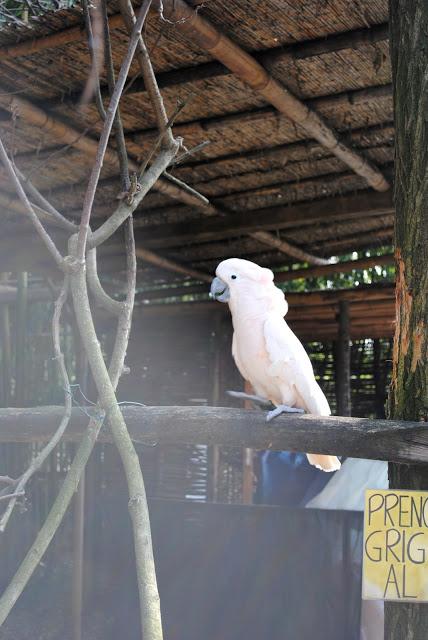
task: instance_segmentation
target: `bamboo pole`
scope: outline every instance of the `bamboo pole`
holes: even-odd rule
[[[204,282],[210,283],[212,279],[212,276],[197,270],[195,270],[160,256],[152,252],[141,247],[135,248],[137,257],[163,269],[185,275]]]
[[[9,110],[15,111],[28,122],[46,131],[57,139],[59,143],[71,145],[83,152],[88,164],[92,163],[97,151],[97,142],[60,121],[25,99],[14,95],[8,103]],[[161,178],[156,182],[155,189],[164,194],[191,204],[200,206],[200,200],[185,192],[166,180]],[[172,261],[168,261],[168,269],[176,271],[183,274],[202,279],[202,273],[194,270],[187,270],[185,266],[176,264]],[[118,161],[115,150],[108,148],[105,155],[105,162],[117,166]],[[144,260],[160,266],[161,258],[149,251],[145,251]],[[138,170],[139,166],[135,161],[131,161],[129,167],[133,170]],[[203,280],[207,281],[208,277],[205,273]]]
[[[28,276],[27,272],[19,272],[17,278],[17,293],[16,316],[16,337],[15,360],[15,365],[16,385],[14,402],[16,406],[25,406],[26,400],[26,361],[27,339],[27,316]]]
[[[10,405],[11,393],[12,365],[11,342],[10,315],[9,305],[6,302],[1,305],[1,333],[2,343],[1,347],[2,359],[2,370],[3,402],[6,407]],[[2,274],[2,281],[7,279],[7,274]]]
[[[367,161],[359,154],[340,141],[337,135],[322,119],[318,114],[293,95],[290,91],[271,76],[254,58],[217,29],[198,13],[193,10],[182,0],[158,0],[158,5],[163,11],[163,16],[174,23],[176,29],[185,35],[195,44],[221,62],[243,81],[262,96],[277,109],[306,131],[306,133],[317,140],[352,169],[356,173],[364,178],[375,190],[384,191],[389,189],[390,185],[381,172]]]
[[[254,453],[252,448],[248,447],[244,447],[242,461],[242,500],[243,504],[253,504],[254,482],[253,483],[254,476]],[[250,395],[255,393],[252,386],[248,381],[245,381],[244,392]],[[245,399],[243,408],[249,411],[253,408],[251,402]]]
[[[84,26],[80,24],[78,26],[70,27],[48,35],[37,38],[32,38],[13,45],[6,46],[0,48],[0,56],[2,60],[13,59],[23,56],[27,56],[36,53],[53,48],[61,47],[66,45],[84,40],[86,37]],[[123,26],[123,22],[120,14],[115,14],[109,18],[109,25],[111,29],[119,28]]]
[[[214,317],[213,331],[212,350],[211,358],[212,362],[211,406],[219,406],[220,402],[221,384],[223,357],[224,353],[223,348],[223,343],[221,339],[222,333],[222,317],[218,315]],[[218,489],[220,465],[220,447],[215,444],[208,448],[208,480],[207,497],[209,501],[217,502],[218,498]]]
[[[84,469],[81,476],[74,498],[73,505],[73,530],[72,549],[73,555],[72,578],[72,595],[71,599],[72,613],[72,628],[73,640],[82,640],[82,626],[84,594],[84,545],[85,521],[86,469]],[[78,381],[82,393],[87,396],[88,392],[88,361],[76,328],[74,335],[78,345],[77,354],[76,381]]]

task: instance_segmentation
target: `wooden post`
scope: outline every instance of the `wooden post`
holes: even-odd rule
[[[396,214],[395,237],[396,273],[396,328],[393,353],[393,371],[388,404],[390,418],[428,422],[428,341],[427,330],[428,308],[428,124],[426,115],[428,111],[428,49],[427,44],[428,22],[428,4],[426,0],[390,0],[390,39],[396,135],[395,144],[395,196]],[[421,640],[427,638],[428,620],[428,604],[406,603],[385,603],[385,637],[389,640]],[[428,490],[428,465],[401,465],[389,463],[390,488]]]
[[[212,373],[211,406],[219,406],[220,402],[222,351],[224,344],[221,338],[222,334],[221,328],[222,322],[222,318],[221,314],[217,314],[214,320],[214,334],[212,360],[213,364],[212,369]],[[217,445],[213,445],[209,448],[208,465],[209,475],[208,479],[207,496],[208,500],[214,502],[218,501],[218,486],[220,458],[220,447]]]
[[[254,472],[253,453],[253,449],[245,447],[243,451],[243,470],[242,493],[242,502],[245,504],[253,504],[254,482]],[[249,382],[245,381],[244,391],[248,394],[254,394],[254,390]],[[246,400],[244,402],[244,408],[249,410],[252,409],[252,405],[250,401]]]
[[[375,391],[375,403],[376,417],[381,419],[385,417],[385,375],[381,360],[381,355],[382,347],[379,339],[375,339],[373,342],[373,372]]]
[[[73,506],[73,542],[72,593],[72,634],[73,640],[82,640],[82,625],[84,582],[84,542],[85,508],[85,470],[82,474],[75,496]],[[88,376],[89,372],[87,359],[77,331],[75,333],[75,343],[77,346],[77,365],[76,378],[80,386],[81,391],[86,395],[88,387]]]
[[[346,416],[351,416],[351,400],[350,377],[350,362],[351,348],[350,337],[349,314],[349,303],[346,299],[339,302],[338,326],[338,339],[336,345],[336,387],[337,409],[337,415]]]
[[[11,349],[11,341],[10,320],[9,305],[5,303],[1,305],[1,332],[2,354],[2,400],[5,407],[9,406],[11,395],[12,360]],[[3,274],[2,282],[7,276]]]
[[[15,369],[16,378],[15,401],[15,405],[19,407],[25,406],[26,402],[26,387],[25,383],[26,373],[27,328],[27,307],[28,285],[28,276],[27,272],[19,272],[17,278],[17,295],[16,318],[16,330]]]

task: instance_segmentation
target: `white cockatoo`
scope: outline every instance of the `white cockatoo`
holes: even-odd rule
[[[212,282],[210,296],[221,302],[228,302],[232,317],[234,331],[232,346],[232,355],[241,374],[253,387],[258,397],[271,402],[277,407],[266,416],[268,421],[283,412],[306,412],[316,415],[326,416],[331,414],[329,403],[315,379],[311,362],[302,344],[283,318],[288,310],[288,304],[282,291],[273,284],[273,271],[243,259],[231,258],[221,262],[216,269],[216,276]],[[334,471],[340,469],[340,461],[334,456],[308,453],[307,457],[311,464],[325,471]]]

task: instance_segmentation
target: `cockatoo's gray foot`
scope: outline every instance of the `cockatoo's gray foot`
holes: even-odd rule
[[[283,413],[304,413],[304,410],[299,408],[287,406],[288,405],[279,405],[274,409],[268,412],[267,416],[266,417],[266,421],[269,422],[273,419],[279,415]]]
[[[270,401],[267,399],[257,395],[252,394],[248,394],[244,392],[229,390],[225,392],[232,397],[240,399],[252,401],[264,405],[269,405]]]

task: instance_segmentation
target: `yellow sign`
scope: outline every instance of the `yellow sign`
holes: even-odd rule
[[[375,599],[399,601],[428,601],[428,492],[397,490],[366,490],[365,499],[363,566],[363,599]]]

